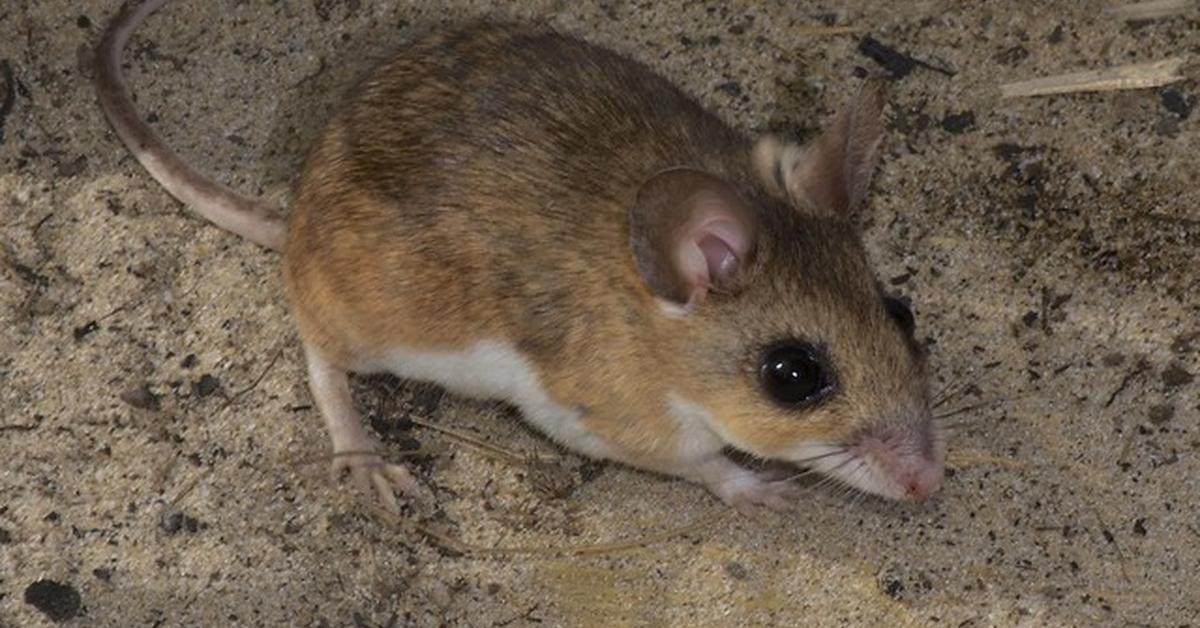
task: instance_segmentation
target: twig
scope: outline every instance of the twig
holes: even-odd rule
[[[1150,0],[1150,1],[1127,4],[1112,7],[1107,11],[1116,17],[1130,21],[1137,21],[1150,20],[1168,17],[1188,12],[1197,6],[1196,0]]]
[[[951,452],[948,456],[947,462],[958,468],[964,468],[979,463],[991,464],[1011,469],[1022,469],[1026,467],[1026,464],[1018,460],[1014,460],[1010,458],[1005,458],[973,450],[964,450],[960,449]]]
[[[284,350],[282,345],[276,352],[268,364],[253,382],[241,391],[235,393],[226,400],[225,409],[239,398],[250,392],[257,387],[281,357]]]
[[[384,458],[382,452],[370,450],[351,450],[342,452],[323,454],[310,456],[300,459],[297,464],[301,466],[309,466],[325,462],[329,462],[336,458],[358,455],[379,455]],[[432,456],[442,453],[443,449],[423,445],[419,448],[396,452],[387,452],[387,457],[394,457],[403,458],[421,456]]]
[[[788,29],[788,34],[798,36],[805,37],[832,36],[858,33],[865,30],[861,27],[845,25],[839,26],[809,25],[801,25]]]
[[[1119,566],[1123,577],[1127,584],[1131,582],[1127,569],[1125,556],[1115,536],[1109,529],[1101,515],[1099,509],[1093,504],[1088,504],[1096,519],[1100,524],[1102,532],[1107,531],[1109,536],[1107,538],[1113,546],[1117,555]]]
[[[1003,98],[1085,92],[1138,89],[1156,87],[1180,81],[1186,78],[1178,73],[1184,62],[1184,57],[1173,57],[1159,61],[1119,66],[1104,69],[1064,74],[1004,84],[999,87]]]
[[[1123,378],[1117,388],[1113,390],[1105,404],[1106,408],[1111,407],[1115,400],[1127,387],[1132,380],[1150,367],[1145,360],[1140,360],[1133,370],[1127,373]]]
[[[167,502],[168,507],[172,510],[178,510],[177,506],[198,484],[201,478],[209,473],[211,470],[203,470],[196,474],[184,484],[176,496]]]
[[[550,455],[533,455],[525,456],[486,442],[460,430],[438,425],[412,417],[408,419],[415,425],[439,432],[473,448],[485,455],[491,455],[494,459],[518,465],[527,465],[531,456],[541,462],[550,462],[557,461],[561,457]]]

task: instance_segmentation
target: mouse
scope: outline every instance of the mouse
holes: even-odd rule
[[[222,187],[177,156],[139,116],[122,75],[121,53],[136,27],[168,0],[127,3],[108,26],[95,55],[98,102],[119,138],[166,191],[221,228],[280,253],[287,298],[303,348],[312,398],[329,434],[335,475],[349,476],[393,512],[423,490],[405,465],[389,462],[353,402],[349,374],[390,373],[406,380],[434,383],[457,395],[510,402],[530,426],[573,452],[700,484],[738,510],[797,508],[802,499],[793,482],[734,460],[739,456],[804,468],[857,491],[895,500],[924,500],[941,488],[946,441],[931,413],[928,352],[915,338],[915,317],[906,302],[884,292],[868,260],[858,227],[884,139],[885,84],[868,77],[814,139],[802,144],[771,134],[753,137],[729,124],[644,63],[576,36],[528,25],[477,22],[413,38],[350,90],[305,156],[286,211]]]

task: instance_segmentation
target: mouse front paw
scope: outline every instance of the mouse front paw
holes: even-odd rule
[[[744,515],[753,516],[763,509],[778,511],[791,511],[798,507],[801,497],[801,488],[789,479],[777,479],[766,473],[743,468],[722,457],[705,463],[701,468],[700,479],[718,498]]]
[[[335,453],[331,468],[331,474],[334,481],[339,481],[348,474],[356,488],[365,493],[375,492],[378,498],[389,512],[398,513],[400,509],[397,494],[422,498],[420,485],[404,465],[386,462],[377,452],[355,452]]]
[[[755,477],[752,481],[737,481],[734,486],[726,485],[714,490],[724,502],[744,515],[753,516],[762,508],[778,512],[784,512],[796,509],[801,496],[799,486],[787,481],[772,481]]]

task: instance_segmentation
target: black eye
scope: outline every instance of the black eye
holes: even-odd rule
[[[901,328],[907,334],[911,336],[915,329],[915,318],[909,306],[903,301],[893,297],[888,296],[883,298],[884,305],[889,315]]]
[[[769,395],[778,402],[785,405],[809,404],[832,389],[831,380],[813,348],[803,344],[792,344],[778,347],[769,351],[761,367],[762,384]]]

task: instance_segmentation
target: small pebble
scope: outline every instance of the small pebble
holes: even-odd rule
[[[160,400],[158,396],[152,393],[147,385],[143,384],[126,390],[121,393],[118,397],[125,403],[136,408],[155,411],[159,410],[160,406]]]
[[[1190,115],[1192,108],[1192,102],[1176,89],[1170,88],[1163,91],[1161,95],[1161,101],[1164,107],[1169,111],[1179,116],[1180,119],[1187,119]]]
[[[1177,364],[1172,364],[1163,370],[1161,377],[1164,384],[1167,388],[1177,388],[1191,383],[1194,379],[1194,375],[1187,371],[1181,366]]]
[[[1169,422],[1175,416],[1175,409],[1173,405],[1167,404],[1158,404],[1150,407],[1148,411],[1148,417],[1151,423],[1157,425],[1161,425]]]
[[[193,386],[194,394],[198,397],[207,397],[216,391],[220,386],[219,380],[211,374],[204,374]]]
[[[748,576],[748,571],[746,567],[740,563],[735,561],[730,561],[725,564],[724,567],[725,572],[731,577],[737,580],[745,580]]]
[[[100,329],[98,322],[94,321],[89,321],[89,322],[73,330],[73,336],[76,341],[80,341],[80,340]]]
[[[201,526],[198,520],[179,511],[169,511],[164,513],[160,520],[160,527],[169,535],[174,535],[182,531],[190,533],[194,533],[198,531]]]
[[[38,609],[52,621],[58,623],[67,621],[77,616],[81,607],[81,597],[77,590],[69,585],[50,580],[38,580],[29,585],[24,592],[24,601]]]
[[[941,122],[941,127],[946,131],[953,134],[958,134],[963,132],[975,125],[975,115],[973,111],[967,111],[955,114],[949,114],[944,117]]]

